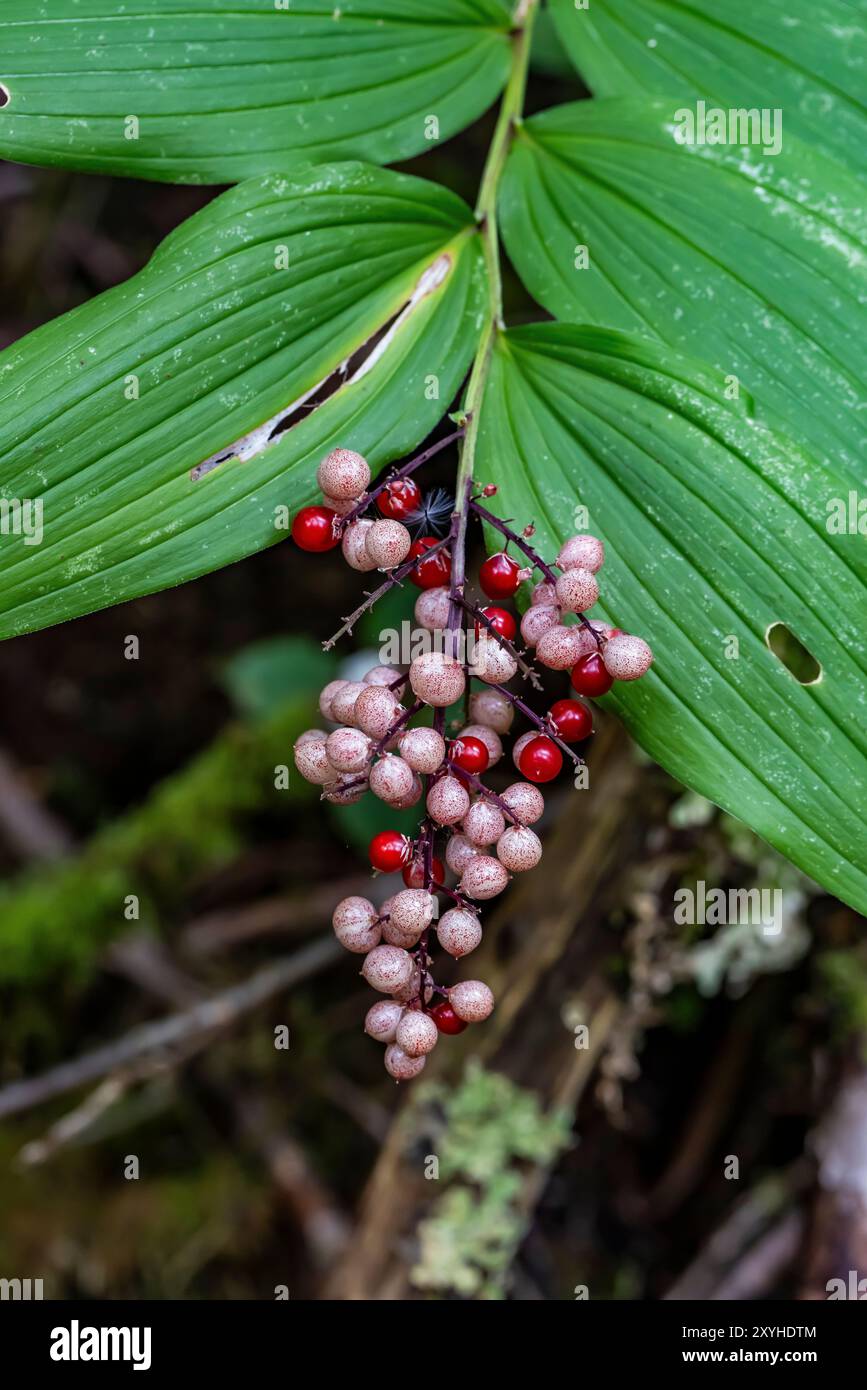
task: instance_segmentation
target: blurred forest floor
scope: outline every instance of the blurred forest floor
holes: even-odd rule
[[[383,1074],[380,1048],[360,1032],[368,994],[329,931],[337,898],[371,888],[362,850],[384,815],[379,804],[334,809],[297,786],[274,790],[274,766],[290,763],[293,737],[316,719],[313,698],[325,680],[373,665],[378,629],[411,614],[412,595],[403,592],[337,657],[318,646],[356,594],[351,572],[281,545],[198,582],[0,646],[0,1277],[44,1278],[46,1296],[96,1298],[499,1298],[826,1297],[828,1281],[867,1268],[867,965],[861,919],[809,883],[741,826],[649,764],[604,714],[591,754],[591,791],[549,797],[544,866],[515,885],[492,913],[476,960],[499,998],[491,1024],[440,1045],[418,1086],[397,1088]],[[135,272],[166,233],[213,193],[0,165],[0,346]],[[673,892],[702,879],[709,887],[781,888],[784,929],[676,927]],[[491,120],[409,166],[472,199]],[[530,92],[530,108],[578,95],[541,54]],[[507,277],[507,310],[513,321],[533,312]],[[428,483],[447,482],[455,460],[442,457]],[[140,637],[139,660],[123,658],[127,634]]]

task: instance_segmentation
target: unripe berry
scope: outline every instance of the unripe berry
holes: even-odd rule
[[[424,886],[424,864],[420,859],[416,858],[402,870],[402,878],[408,888],[420,888]],[[445,879],[445,868],[441,860],[434,856],[431,860],[430,868],[431,878],[434,884],[442,884]]]
[[[450,762],[463,771],[479,776],[487,769],[490,759],[486,743],[473,735],[462,734],[449,745],[448,754]]]
[[[605,667],[609,674],[618,680],[629,681],[638,679],[646,673],[653,661],[652,649],[639,637],[627,634],[620,634],[610,638],[605,645],[602,656]]]
[[[483,725],[500,734],[507,733],[511,727],[514,716],[514,707],[506,696],[495,690],[485,689],[471,695],[469,705],[470,716],[475,723]]]
[[[515,676],[517,669],[517,660],[490,634],[484,634],[474,642],[471,657],[471,673],[479,679],[493,683],[504,684]]]
[[[380,992],[391,994],[407,985],[412,978],[414,963],[407,951],[401,948],[389,945],[380,945],[373,948],[365,958],[361,973],[371,987]]]
[[[319,741],[309,740],[294,747],[294,759],[297,770],[306,781],[316,785],[324,786],[337,780],[337,773],[328,760],[325,740]]]
[[[378,1001],[371,1006],[366,1015],[364,1025],[364,1031],[378,1042],[386,1044],[394,1042],[396,1029],[404,1012],[403,1005],[393,1000],[388,999]]]
[[[421,935],[420,931],[402,928],[391,920],[382,923],[382,939],[388,944],[406,949],[414,947],[418,942]]]
[[[462,665],[455,659],[439,652],[429,652],[416,657],[411,664],[409,674],[410,685],[418,698],[435,707],[445,707],[460,699],[464,692],[466,682]]]
[[[398,1082],[412,1080],[424,1069],[427,1060],[425,1055],[413,1058],[409,1057],[396,1043],[392,1043],[386,1048],[385,1057],[385,1067],[389,1074]]]
[[[436,537],[422,537],[413,543],[409,552],[411,557],[418,557],[419,562],[409,574],[410,581],[420,588],[427,589],[447,584],[451,575],[451,559],[445,550],[441,549],[427,557],[426,552],[438,543]]]
[[[351,450],[338,448],[331,451],[320,463],[317,470],[317,482],[322,492],[331,497],[342,501],[359,499],[370,483],[371,472],[365,457]]]
[[[404,985],[392,992],[392,997],[399,1002],[406,1003],[418,999],[421,991],[421,973],[418,966],[414,964],[410,980]],[[432,985],[426,984],[424,994],[424,1003],[429,1003],[433,994]]]
[[[366,785],[363,781],[358,782],[353,774],[338,774],[336,783],[327,783],[323,790],[323,799],[333,804],[342,805],[351,805],[362,799],[366,789]]]
[[[536,833],[526,826],[509,826],[498,839],[496,849],[500,861],[510,872],[523,872],[534,868],[538,863],[542,854],[542,844]]]
[[[342,551],[344,558],[353,569],[360,572],[368,572],[376,569],[376,563],[368,554],[366,548],[366,538],[373,523],[370,519],[361,518],[351,523],[343,533],[341,544]]]
[[[573,668],[570,677],[572,685],[578,694],[590,697],[598,697],[610,691],[614,679],[605,666],[599,653],[595,652],[582,657]]]
[[[500,798],[508,807],[517,822],[522,825],[531,825],[537,822],[543,814],[545,804],[543,795],[536,786],[526,782],[516,782],[502,793]]]
[[[555,743],[544,735],[540,735],[532,740],[522,751],[519,766],[520,771],[531,782],[546,782],[554,779],[562,769],[563,755]]]
[[[485,855],[478,855],[468,861],[464,869],[458,889],[467,897],[478,900],[486,900],[498,895],[507,886],[509,878],[508,872],[498,859]]]
[[[481,566],[479,572],[479,582],[486,595],[492,599],[500,599],[509,597],[514,594],[520,582],[520,566],[504,552],[498,552],[488,557]]]
[[[365,685],[384,686],[391,686],[401,676],[401,672],[394,667],[386,665],[376,665],[368,670],[362,679]]]
[[[401,931],[417,931],[419,935],[432,921],[437,901],[432,894],[422,889],[404,889],[393,896],[390,906],[390,919]]]
[[[388,803],[392,807],[397,810],[405,810],[414,806],[420,801],[423,791],[423,784],[418,774],[412,773],[412,786],[405,793]]]
[[[485,606],[480,611],[489,622],[484,624],[479,618],[475,621],[474,632],[477,639],[485,632],[490,633],[491,628],[502,637],[509,641],[514,639],[517,630],[514,616],[508,611],[496,606]]]
[[[291,533],[294,541],[302,549],[311,553],[321,553],[332,549],[339,543],[339,537],[334,530],[334,524],[336,517],[334,510],[324,506],[308,506],[300,510],[293,519]]]
[[[384,754],[372,767],[369,776],[369,787],[372,793],[389,804],[394,804],[414,791],[414,778],[412,769],[398,756],[391,754]]]
[[[449,1002],[459,1018],[469,1023],[481,1022],[489,1017],[494,1007],[494,995],[487,985],[480,981],[460,981],[448,991]]]
[[[423,1057],[430,1052],[437,1043],[439,1034],[435,1022],[425,1013],[418,1010],[407,1010],[398,1024],[395,1041],[407,1056],[413,1058]]]
[[[529,647],[536,647],[543,635],[560,625],[560,609],[555,605],[536,605],[527,609],[522,618],[520,628],[522,638]]]
[[[334,696],[349,683],[344,679],[336,679],[327,683],[319,696],[319,707],[323,718],[330,720],[334,719],[332,704]]]
[[[295,743],[295,747],[300,747],[307,743],[316,742],[326,742],[328,735],[326,731],[319,729],[310,729],[299,735]]]
[[[446,862],[453,872],[459,876],[463,873],[467,863],[479,854],[479,849],[463,834],[453,833],[446,846]]]
[[[399,747],[401,757],[418,773],[431,774],[439,769],[445,756],[445,740],[436,730],[425,727],[418,727],[406,731],[400,738]]]
[[[462,820],[469,808],[470,800],[469,795],[462,783],[454,776],[446,775],[433,784],[428,793],[426,803],[428,813],[440,825],[452,825]]]
[[[558,736],[566,742],[576,742],[587,738],[592,732],[592,714],[588,706],[579,701],[570,699],[562,699],[554,702],[549,712],[549,717]]]
[[[556,566],[565,571],[585,569],[594,574],[603,566],[605,552],[603,543],[597,538],[588,534],[580,534],[568,538],[561,548],[556,560]]]
[[[376,500],[377,509],[385,517],[398,520],[402,520],[419,506],[421,499],[421,492],[416,482],[410,478],[398,478],[388,483]]]
[[[385,872],[392,872],[403,867],[409,860],[412,850],[411,843],[407,836],[395,830],[386,830],[378,833],[371,839],[368,851],[370,862],[375,869]]]
[[[449,1035],[456,1035],[464,1031],[468,1025],[456,1013],[448,1001],[443,1001],[432,1010],[430,1015],[433,1019],[439,1032]]]
[[[381,740],[400,716],[402,709],[393,693],[382,685],[365,685],[354,702],[353,716],[358,729],[373,739]]]
[[[355,722],[354,713],[355,701],[365,687],[362,682],[352,681],[345,681],[332,697],[330,702],[331,712],[331,718],[339,724],[354,726]]]
[[[559,625],[550,629],[539,638],[536,648],[537,659],[544,665],[555,670],[565,670],[575,665],[585,650],[581,626],[571,626]]]
[[[590,570],[582,568],[569,569],[558,578],[556,585],[557,601],[563,611],[573,613],[583,612],[593,606],[598,601],[599,591],[597,582]]]
[[[450,605],[449,589],[443,585],[421,591],[414,606],[414,617],[419,626],[431,632],[446,629],[449,617]]]
[[[326,739],[326,753],[329,762],[336,771],[346,773],[359,773],[365,769],[370,756],[371,743],[369,738],[359,730],[347,727],[334,730]]]
[[[476,949],[482,938],[482,928],[476,915],[464,908],[456,907],[445,912],[436,927],[438,941],[443,949],[455,958],[461,958]]]
[[[492,767],[499,761],[503,754],[502,742],[495,730],[489,726],[482,724],[470,724],[463,729],[458,736],[462,740],[472,737],[481,741],[485,746],[488,752],[488,768]]]
[[[410,532],[400,522],[383,519],[372,523],[370,530],[366,533],[365,546],[368,555],[376,567],[385,570],[395,568],[408,556],[411,544]]]
[[[520,772],[520,760],[524,750],[538,735],[536,730],[530,730],[521,735],[514,743],[512,749],[512,758],[516,767]]]
[[[335,934],[341,945],[351,952],[366,954],[379,944],[381,932],[377,911],[370,901],[360,896],[350,896],[338,903],[333,912],[332,923]]]
[[[485,847],[495,843],[503,833],[505,828],[505,820],[502,813],[495,804],[480,797],[470,807],[462,823],[463,832],[473,845]]]
[[[542,581],[533,588],[530,601],[532,606],[552,606],[556,605],[556,596],[555,583],[548,581]]]

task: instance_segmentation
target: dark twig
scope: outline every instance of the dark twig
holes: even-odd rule
[[[579,766],[586,761],[556,734],[550,721],[538,715],[515,694],[499,683],[491,682],[489,688],[496,690],[507,698],[520,713],[539,729],[541,733],[548,737]]]
[[[465,429],[461,428],[438,441],[397,469],[389,472],[382,482],[362,497],[357,506],[339,520],[335,528],[342,533],[350,523],[362,515],[382,492],[395,481],[409,475],[449,445],[464,436]]]
[[[465,600],[460,600],[465,611],[476,620],[482,623],[500,645],[513,657],[524,677],[529,679],[534,688],[541,691],[543,686],[536,671],[524,658],[512,642],[499,633],[490,619],[486,616],[481,608]]]
[[[419,557],[411,557],[391,571],[387,579],[374,591],[367,593],[365,600],[344,622],[340,629],[330,638],[322,644],[325,651],[330,650],[343,635],[351,633],[355,624],[365,612],[374,606],[377,601],[409,575],[419,562]],[[447,536],[425,551],[425,559],[448,545],[451,537]]]

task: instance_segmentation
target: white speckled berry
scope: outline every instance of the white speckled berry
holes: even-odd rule
[[[341,689],[337,690],[331,699],[331,718],[339,724],[355,726],[354,707],[356,699],[364,688],[363,683],[355,681],[344,681]]]
[[[577,625],[571,626],[559,625],[550,629],[541,636],[536,647],[536,654],[539,661],[550,669],[559,670],[570,669],[584,653],[584,640],[581,627]]]
[[[459,982],[448,991],[449,1001],[458,1017],[469,1023],[481,1022],[489,1017],[494,1007],[494,996],[489,987],[481,981],[471,980]]]
[[[597,582],[591,571],[582,567],[568,570],[558,578],[556,586],[557,600],[563,612],[575,613],[584,612],[595,604],[599,596],[599,590]]]
[[[405,793],[393,801],[389,802],[390,806],[397,810],[401,810],[408,809],[416,805],[421,799],[423,792],[423,785],[420,777],[415,773],[413,773],[413,780],[411,788]]]
[[[392,997],[397,1001],[404,1003],[416,1000],[419,996],[421,985],[421,975],[418,967],[414,963],[412,974],[409,981],[404,985],[392,992]],[[432,986],[428,984],[425,988],[425,1003],[429,1003],[433,996]]]
[[[364,1023],[364,1031],[378,1042],[386,1044],[394,1042],[396,1029],[404,1012],[403,1006],[396,1001],[389,999],[378,1001],[371,1006],[366,1015]]]
[[[382,519],[373,522],[370,529],[366,534],[365,543],[367,554],[377,567],[385,571],[394,568],[407,558],[412,542],[410,532],[400,522],[390,519]]]
[[[393,724],[401,717],[402,709],[393,693],[384,687],[375,685],[365,685],[357,697],[353,709],[353,716],[358,729],[370,737],[378,740],[384,737]]]
[[[446,952],[456,958],[461,958],[476,949],[482,938],[482,929],[477,916],[465,908],[455,907],[444,913],[437,926],[437,937],[440,944]]]
[[[526,782],[520,781],[513,784],[501,794],[501,799],[509,808],[516,821],[522,825],[532,825],[543,815],[545,803],[543,795],[537,786]]]
[[[361,973],[370,985],[379,992],[391,994],[404,987],[411,981],[413,974],[414,962],[406,950],[390,945],[378,945],[365,958]]]
[[[561,548],[555,563],[560,569],[567,571],[584,568],[594,574],[603,566],[605,554],[604,546],[601,540],[588,534],[582,534],[569,537]]]
[[[401,676],[401,672],[392,666],[384,665],[376,665],[368,670],[363,677],[364,684],[378,686],[390,686]]]
[[[368,572],[376,568],[376,562],[369,557],[366,548],[366,537],[373,523],[370,519],[361,518],[351,523],[344,531],[341,542],[341,547],[344,558],[353,569],[360,572]]]
[[[332,917],[332,923],[335,934],[341,945],[351,952],[366,954],[379,944],[381,933],[381,927],[377,920],[378,915],[375,906],[367,899],[360,896],[350,896],[339,902],[335,908]]]
[[[502,864],[511,872],[524,872],[536,867],[542,855],[542,844],[535,832],[526,826],[509,826],[498,839],[496,847],[497,856]]]
[[[506,696],[497,691],[485,689],[471,695],[469,705],[470,715],[477,725],[485,726],[498,734],[507,733],[511,727],[514,716],[514,707]]]
[[[357,728],[343,727],[333,731],[326,740],[326,753],[329,762],[336,771],[346,773],[359,773],[365,769],[369,760],[371,744],[370,739]]]
[[[460,699],[465,690],[465,676],[461,663],[444,653],[428,652],[416,657],[410,667],[409,675],[410,685],[418,698],[435,707],[445,707]]]
[[[390,908],[390,919],[401,930],[418,930],[419,934],[428,926],[433,918],[437,901],[431,893],[423,889],[404,889],[393,896]]]
[[[639,637],[627,634],[621,634],[608,639],[603,651],[603,662],[609,674],[619,680],[629,681],[638,679],[646,673],[653,661],[653,653],[648,644]]]
[[[327,683],[319,696],[319,709],[324,719],[333,720],[334,716],[332,712],[333,700],[336,694],[344,688],[348,683],[345,679],[336,679]]]
[[[410,1058],[423,1057],[432,1051],[438,1041],[439,1033],[435,1022],[430,1016],[418,1010],[407,1010],[398,1024],[395,1041],[398,1047]]]
[[[341,805],[351,805],[359,801],[364,795],[367,788],[365,781],[358,782],[356,774],[339,774],[336,783],[330,783],[325,786],[323,793],[324,799],[331,803]]]
[[[466,836],[453,832],[446,846],[445,857],[448,867],[460,877],[469,860],[477,856],[480,851]]]
[[[301,747],[308,743],[327,741],[328,735],[326,731],[319,729],[311,729],[303,732],[296,741],[295,747]]]
[[[430,774],[436,771],[442,764],[445,754],[445,742],[441,734],[432,728],[419,727],[408,730],[402,734],[399,744],[400,754],[413,770],[419,773]]]
[[[470,655],[471,673],[478,678],[488,682],[503,684],[510,680],[517,673],[517,661],[491,634],[482,633],[473,643]]]
[[[539,736],[539,731],[534,729],[522,734],[514,743],[512,749],[512,757],[515,765],[520,772],[520,759],[524,749],[533,739]]]
[[[459,886],[459,891],[469,898],[477,900],[484,900],[494,897],[504,890],[509,880],[508,872],[498,859],[481,854],[468,861],[464,869]]]
[[[390,920],[382,924],[382,940],[388,944],[409,950],[417,944],[421,935],[421,931],[403,929]]]
[[[461,782],[455,776],[447,775],[438,780],[431,786],[427,796],[426,804],[429,815],[440,825],[452,825],[462,820],[469,808],[470,802],[469,794]]]
[[[392,1043],[386,1048],[385,1057],[385,1067],[389,1074],[398,1082],[411,1080],[420,1074],[424,1068],[427,1059],[424,1055],[414,1058],[409,1057],[396,1043]]]
[[[297,770],[305,780],[313,784],[323,786],[336,781],[338,774],[328,761],[325,739],[318,741],[309,740],[294,747],[294,759]]]
[[[489,756],[488,769],[494,766],[503,756],[503,747],[501,739],[493,728],[484,724],[471,724],[464,727],[459,733],[458,738],[471,737],[477,738],[485,745]],[[490,692],[496,695],[499,692]]]
[[[447,626],[450,608],[449,588],[443,586],[423,590],[419,595],[414,606],[415,619],[419,626],[429,631],[444,630]]]
[[[531,605],[536,606],[551,606],[556,604],[555,583],[548,581],[542,581],[533,588],[531,595]]]
[[[502,813],[495,804],[481,797],[472,804],[463,820],[462,827],[463,832],[473,845],[485,847],[495,843],[503,833],[505,828],[505,820]]]
[[[371,471],[365,458],[358,453],[348,449],[338,448],[331,451],[320,463],[317,470],[317,482],[322,491],[327,497],[342,500],[354,500],[360,498],[370,483]]]
[[[385,754],[374,763],[369,776],[369,788],[378,797],[389,804],[393,804],[412,793],[415,785],[413,771],[403,759],[393,754]]]
[[[530,647],[535,647],[543,635],[554,628],[560,625],[560,609],[555,605],[539,605],[528,608],[521,619],[520,629],[523,640]]]

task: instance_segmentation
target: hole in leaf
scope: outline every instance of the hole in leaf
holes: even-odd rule
[[[0,108],[6,107],[10,100],[10,94],[7,88],[0,82]]]
[[[800,684],[809,685],[817,683],[822,677],[822,666],[785,624],[777,622],[771,625],[766,631],[765,640],[768,647]]]

